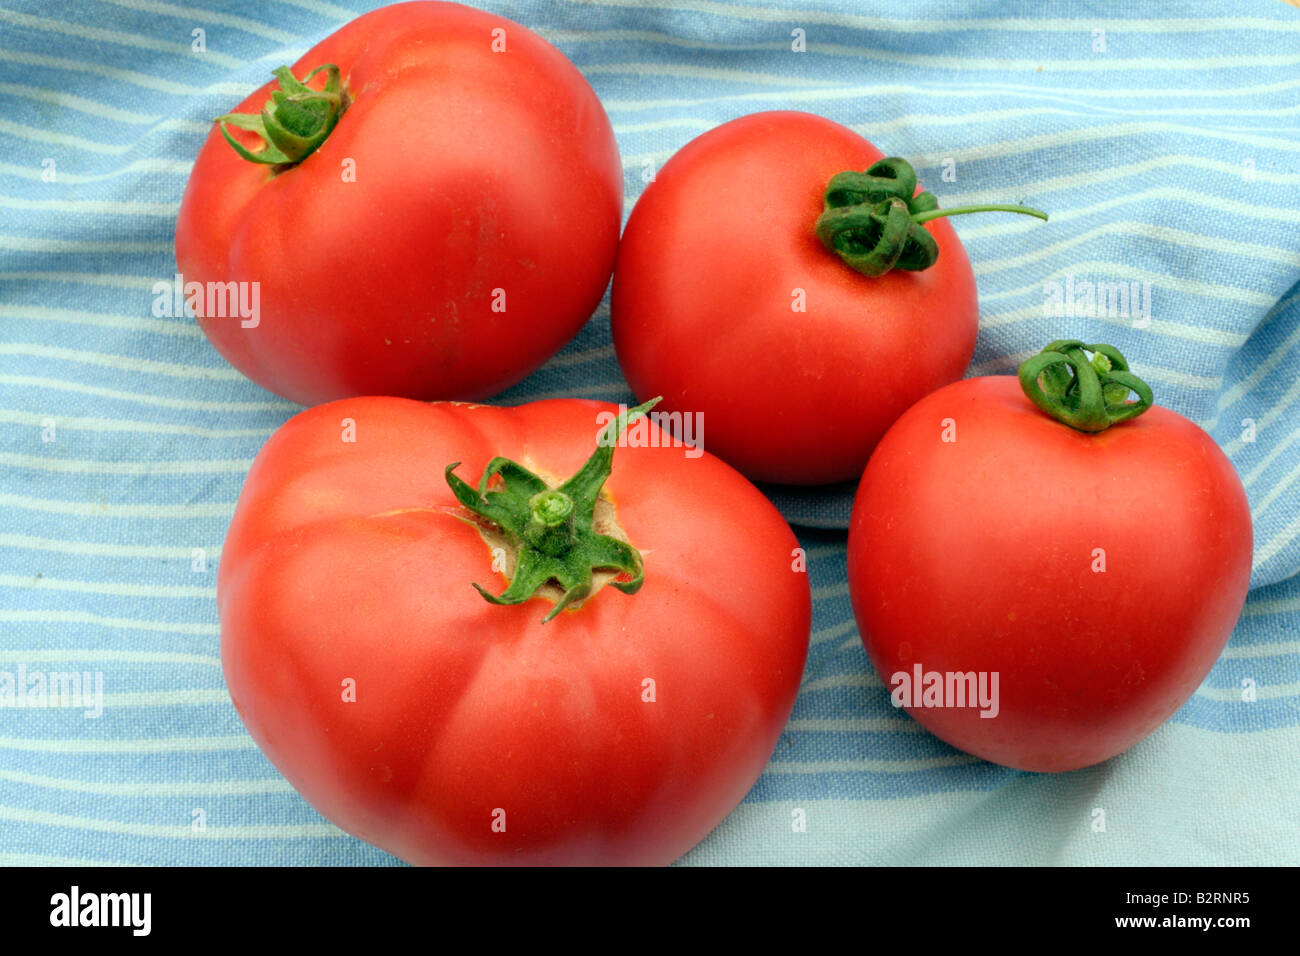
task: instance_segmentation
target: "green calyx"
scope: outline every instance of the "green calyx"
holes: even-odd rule
[[[1153,402],[1153,391],[1144,381],[1129,371],[1128,364],[1117,348],[1103,344],[1086,345],[1078,340],[1058,340],[1048,345],[1043,351],[1027,360],[1019,368],[1019,380],[1023,391],[1042,411],[1071,427],[1084,432],[1098,433],[1113,425],[1136,417],[1146,411]],[[1136,401],[1127,401],[1130,392],[1138,397]]]
[[[926,270],[938,260],[939,248],[933,237],[923,226],[925,222],[942,217],[988,211],[1003,211],[1024,214],[1047,220],[1047,213],[1028,207],[1016,205],[979,205],[940,210],[936,197],[926,191],[916,194],[917,179],[913,166],[899,157],[889,157],[876,162],[866,172],[846,171],[832,177],[824,193],[824,210],[815,223],[816,235],[821,242],[853,269],[868,276],[880,276],[896,268],[912,271]]]
[[[336,125],[344,107],[339,68],[332,64],[324,64],[311,71],[302,81],[295,79],[289,67],[282,66],[274,71],[281,89],[272,91],[270,99],[259,114],[229,113],[215,119],[228,143],[244,160],[265,165],[290,165],[299,163],[319,147]],[[229,125],[254,132],[263,139],[265,147],[257,152],[249,151],[230,134]],[[314,90],[307,85],[315,75],[323,71],[328,73],[324,89]]]
[[[500,530],[516,547],[516,565],[509,585],[500,596],[489,593],[477,583],[473,585],[488,602],[501,605],[517,605],[531,598],[539,588],[554,580],[564,593],[542,622],[549,621],[569,605],[590,595],[595,570],[611,570],[629,576],[629,580],[611,580],[610,585],[630,595],[636,592],[645,580],[641,554],[628,543],[593,530],[594,510],[602,487],[611,472],[614,449],[627,424],[645,415],[661,399],[657,398],[622,413],[598,435],[596,451],[572,477],[554,490],[530,470],[508,458],[496,457],[487,464],[476,490],[453,473],[459,462],[447,466],[445,476],[459,503]],[[496,487],[488,489],[493,477],[500,479]]]

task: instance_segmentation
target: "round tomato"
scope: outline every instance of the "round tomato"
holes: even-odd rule
[[[420,398],[478,398],[503,390],[540,365],[577,332],[603,297],[613,264],[622,212],[622,170],[611,126],[592,88],[561,53],[522,25],[453,3],[413,2],[387,6],[357,18],[310,50],[291,71],[254,93],[214,128],[198,156],[182,202],[176,233],[176,256],[187,294],[210,341],[235,367],[269,390],[306,405],[357,394],[389,394]],[[295,161],[259,163],[241,156],[225,137],[254,159]],[[257,114],[272,96],[267,117]]]
[[[314,807],[342,828],[415,864],[666,864],[694,846],[740,801],[763,770],[793,705],[809,641],[811,603],[806,574],[794,569],[795,537],[774,507],[740,475],[712,455],[676,446],[647,419],[635,421],[616,451],[605,438],[593,456],[599,424],[615,416],[614,406],[579,400],[546,401],[510,408],[371,397],[328,403],[295,416],[270,439],[251,468],[223,548],[218,587],[224,671],[236,709],[266,756]]]
[[[736,119],[697,137],[668,161],[638,201],[625,230],[615,267],[611,325],[618,359],[635,394],[664,396],[664,409],[703,413],[710,449],[755,480],[810,484],[858,478],[880,435],[916,399],[962,376],[974,351],[978,315],[976,288],[969,262],[951,226],[940,218],[929,193],[917,193],[910,165],[885,156],[859,134],[824,118],[800,112],[765,112]],[[898,232],[890,254],[882,249],[891,232]]]
[[[1063,771],[1098,763],[1135,745],[1178,709],[1205,678],[1232,631],[1248,591],[1252,545],[1251,517],[1242,484],[1225,455],[1201,428],[1171,410],[1148,405],[1151,392],[1127,370],[1119,353],[1103,346],[1090,364],[1080,342],[1059,342],[1014,376],[980,377],[952,384],[924,398],[898,420],[878,445],[858,488],[849,537],[849,584],[859,630],[876,671],[908,712],[942,740],[985,759],[1024,770]],[[1143,398],[1126,404],[1121,397],[1132,384]],[[984,702],[973,701],[977,688],[989,692]]]

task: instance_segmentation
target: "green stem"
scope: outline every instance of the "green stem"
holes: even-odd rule
[[[1059,340],[1051,343],[1038,354],[1022,363],[1018,372],[1021,388],[1029,399],[1044,412],[1061,422],[1080,431],[1095,433],[1144,413],[1153,404],[1153,394],[1149,385],[1132,373],[1119,350],[1107,344],[1086,345],[1079,340]],[[1136,401],[1127,400],[1130,393],[1136,395]]]
[[[614,448],[629,423],[645,415],[660,399],[656,398],[633,409],[623,411],[597,435],[597,448],[581,468],[558,488],[553,489],[529,469],[505,457],[496,457],[487,464],[476,490],[453,473],[459,462],[448,465],[444,475],[459,503],[497,528],[516,546],[516,564],[510,583],[502,595],[492,595],[477,584],[472,585],[493,604],[514,605],[530,599],[539,588],[554,580],[564,592],[543,622],[549,621],[570,604],[589,596],[595,570],[614,570],[621,575],[608,583],[627,594],[634,594],[643,584],[644,570],[640,553],[628,543],[593,530],[594,510],[602,488],[611,471]],[[489,487],[495,477],[500,482]]]
[[[952,208],[948,209],[937,209],[912,215],[910,220],[914,223],[921,224],[943,217],[982,212],[989,212],[996,211],[1018,213],[1032,216],[1045,221],[1049,218],[1047,213],[1037,209],[1020,205],[1006,204],[988,204]]]
[[[521,536],[531,545],[544,553],[555,556],[563,555],[572,547],[574,536],[574,500],[567,494],[558,490],[548,490],[535,495],[530,499],[531,517]]]
[[[321,146],[337,123],[345,107],[339,68],[332,64],[324,64],[311,71],[300,81],[295,79],[289,67],[282,66],[273,71],[279,82],[279,89],[274,90],[259,114],[229,113],[215,119],[229,145],[244,159],[255,163],[280,166],[297,164]],[[260,151],[251,151],[236,140],[229,130],[230,126],[256,133],[265,143]],[[320,91],[306,85],[321,71],[327,74],[325,85]]]
[[[1030,207],[1005,204],[976,205],[943,210],[931,192],[916,193],[917,179],[913,167],[900,157],[890,157],[873,164],[866,172],[846,171],[832,177],[824,192],[824,207],[814,226],[819,240],[854,270],[869,276],[882,275],[896,268],[912,271],[926,270],[938,260],[939,248],[932,235],[921,225],[934,219],[977,212],[1002,211],[1030,215],[1047,221],[1048,213]]]

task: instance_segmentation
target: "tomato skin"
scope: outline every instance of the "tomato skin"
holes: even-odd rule
[[[622,212],[622,169],[612,128],[593,90],[563,54],[520,24],[453,3],[415,2],[382,7],[351,22],[313,48],[293,68],[297,78],[326,61],[339,65],[351,102],[322,147],[282,174],[241,159],[214,128],[201,149],[181,204],[176,237],[177,263],[186,282],[260,282],[260,323],[244,329],[238,318],[199,318],[206,336],[231,363],[263,387],[305,405],[357,394],[391,394],[424,399],[478,398],[499,392],[537,368],[579,330],[604,295],[613,264]],[[270,84],[248,97],[234,112],[257,112],[267,98]],[[505,52],[493,52],[494,30],[504,30]],[[261,142],[253,133],[234,132],[251,150]],[[355,182],[345,182],[343,162],[355,161]]]
[[[451,494],[442,472],[450,462],[474,485],[491,456],[504,454],[544,475],[567,478],[593,452],[602,403],[560,399],[511,408],[415,402],[398,398],[354,398],[316,407],[293,418],[270,439],[250,470],[223,549],[218,585],[223,664],[230,693],[248,730],[271,761],[314,807],[342,828],[416,864],[667,864],[698,842],[743,798],[765,766],[793,705],[809,641],[811,601],[807,576],[790,568],[796,539],[775,508],[739,474],[714,457],[687,458],[680,447],[618,447],[605,488],[628,539],[644,553],[645,585],[632,596],[607,587],[543,625],[550,602],[538,597],[515,606],[491,606],[470,585],[474,581],[499,594],[507,580],[492,568],[493,553]],[[341,681],[355,679],[356,703],[341,702]],[[356,443],[339,441],[344,420],[355,422]],[[497,809],[505,810],[505,833],[491,829]],[[643,700],[646,679],[655,681],[655,701]]]
[[[614,344],[625,376],[638,397],[665,396],[661,409],[703,412],[706,447],[755,480],[809,485],[858,478],[875,444],[901,412],[927,393],[961,377],[973,355],[978,319],[975,281],[967,258],[951,226],[943,219],[926,224],[941,249],[937,264],[921,272],[894,271],[872,279],[854,271],[821,245],[813,232],[828,181],[836,172],[865,169],[884,155],[855,132],[811,113],[762,112],[734,120],[697,137],[665,164],[638,202],[626,227],[616,263],[611,313]],[[803,290],[807,314],[794,311],[796,290]]]
[[[1253,533],[1245,491],[1230,462],[1205,431],[1176,413],[1156,405],[1133,420],[1092,436],[1069,428],[1037,410],[1012,376],[967,379],[937,391],[906,412],[878,445],[859,486],[849,536],[849,583],[858,626],[874,668],[892,690],[891,675],[921,664],[924,671],[999,673],[1000,714],[981,719],[977,708],[908,708],[927,729],[954,746],[997,763],[1026,770],[1059,772],[1098,763],[1135,745],[1178,709],[1204,680],[1233,630],[1249,587]],[[948,419],[956,429],[955,442],[941,440]],[[1105,572],[1094,571],[1098,548],[1104,549]]]

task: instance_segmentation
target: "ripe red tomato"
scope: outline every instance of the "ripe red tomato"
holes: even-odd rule
[[[918,721],[953,746],[1001,764],[1034,771],[1068,770],[1098,763],[1133,746],[1176,711],[1202,682],[1228,639],[1245,600],[1251,568],[1252,530],[1245,492],[1230,462],[1203,429],[1161,406],[1094,434],[1074,429],[1038,410],[1012,376],[971,378],[938,390],[907,411],[881,440],[858,488],[849,537],[849,582],[858,628],[877,672]],[[998,674],[996,716],[984,718],[977,707],[915,706],[917,666],[922,674]],[[1134,409],[1111,402],[1108,408],[1120,416]]]
[[[558,593],[552,584],[514,606],[494,606],[471,586],[499,593],[503,566],[520,582],[519,551],[461,505],[443,475],[449,464],[473,486],[495,455],[505,455],[551,482],[577,472],[593,447],[605,404],[575,400],[543,401],[515,408],[421,403],[399,398],[355,398],[316,407],[293,418],[272,437],[252,466],[223,549],[218,586],[223,665],[230,693],[248,730],[272,762],[314,807],[342,828],[415,864],[666,864],[698,842],[741,800],[764,768],[793,705],[809,640],[811,603],[806,574],[791,569],[796,540],[777,510],[739,474],[709,454],[690,458],[682,448],[632,446],[658,430],[629,431],[596,507],[594,530],[626,539],[640,554],[621,577],[543,623]],[[522,515],[539,512],[521,468],[501,468],[487,495],[523,486]]]
[[[821,117],[799,112],[764,112],[735,119],[692,140],[664,165],[638,202],[625,229],[615,269],[611,324],[617,356],[637,397],[664,395],[664,410],[701,412],[708,429],[708,448],[755,480],[810,484],[858,478],[875,443],[899,414],[927,393],[962,376],[972,357],[977,329],[976,287],[968,260],[950,224],[940,219],[925,224],[939,255],[931,268],[867,276],[842,262],[815,233],[830,179],[848,170],[866,170],[885,157],[857,133]]]
[[[201,326],[214,345],[234,366],[271,391],[306,405],[356,394],[390,394],[421,398],[478,398],[501,391],[535,369],[575,334],[603,297],[613,264],[622,212],[622,170],[611,126],[593,90],[562,53],[520,24],[453,3],[415,2],[382,7],[351,22],[309,51],[292,71],[297,80],[324,64],[338,65],[344,110],[322,144],[295,166],[267,166],[242,159],[214,127],[198,157],[181,206],[176,236],[177,262],[186,283],[258,282],[259,313],[254,324],[199,309]],[[267,84],[234,110],[252,120],[275,84]],[[261,150],[263,138],[244,129],[231,127],[230,134],[248,150]],[[328,86],[328,70],[311,81],[313,91]]]

